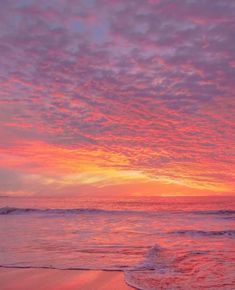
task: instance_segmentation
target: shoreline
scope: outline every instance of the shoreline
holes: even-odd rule
[[[40,268],[28,268],[6,267],[0,266],[0,278],[1,290],[29,290],[33,289],[42,290],[131,290],[135,289],[127,285],[124,279],[124,275],[122,271],[96,270],[80,270],[72,269],[66,270],[62,269]]]

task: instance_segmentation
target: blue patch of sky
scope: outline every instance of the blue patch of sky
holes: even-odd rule
[[[76,21],[72,21],[70,27],[71,30],[76,33],[84,32],[84,25],[80,22],[82,21],[74,20]]]
[[[99,22],[101,23],[95,23],[95,25],[92,29],[92,31],[91,36],[93,41],[99,44],[101,44],[107,41],[108,41],[108,34],[109,30],[108,23],[104,22]]]

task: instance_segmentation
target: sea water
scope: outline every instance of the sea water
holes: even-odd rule
[[[147,290],[162,289],[235,289],[235,197],[183,197],[169,198],[158,197],[117,200],[93,199],[87,200],[76,198],[42,198],[30,197],[24,198],[0,197],[0,267],[25,267],[69,269],[85,269],[118,270],[124,271],[126,283],[134,287]]]

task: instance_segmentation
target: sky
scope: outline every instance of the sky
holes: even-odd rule
[[[1,0],[0,19],[0,195],[19,196],[113,196],[117,198],[124,196],[215,195],[231,195],[235,193],[235,128],[235,81],[235,0],[229,0],[40,0]]]

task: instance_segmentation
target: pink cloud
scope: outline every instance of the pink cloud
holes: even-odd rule
[[[234,98],[235,53],[234,30],[234,4],[230,1],[150,1],[96,1],[89,3],[85,1],[68,1],[60,0],[58,4],[33,1],[27,5],[20,1],[16,3],[4,2],[4,13],[0,11],[0,82],[1,88],[0,97],[1,153],[5,160],[1,166],[9,170],[16,168],[27,173],[34,172],[34,164],[25,165],[32,154],[23,147],[17,144],[41,144],[69,149],[74,148],[105,152],[109,155],[123,156],[128,164],[117,164],[116,159],[109,161],[106,165],[115,168],[141,171],[152,178],[163,178],[191,184],[218,184],[234,191],[234,176],[230,169],[234,164]]]

